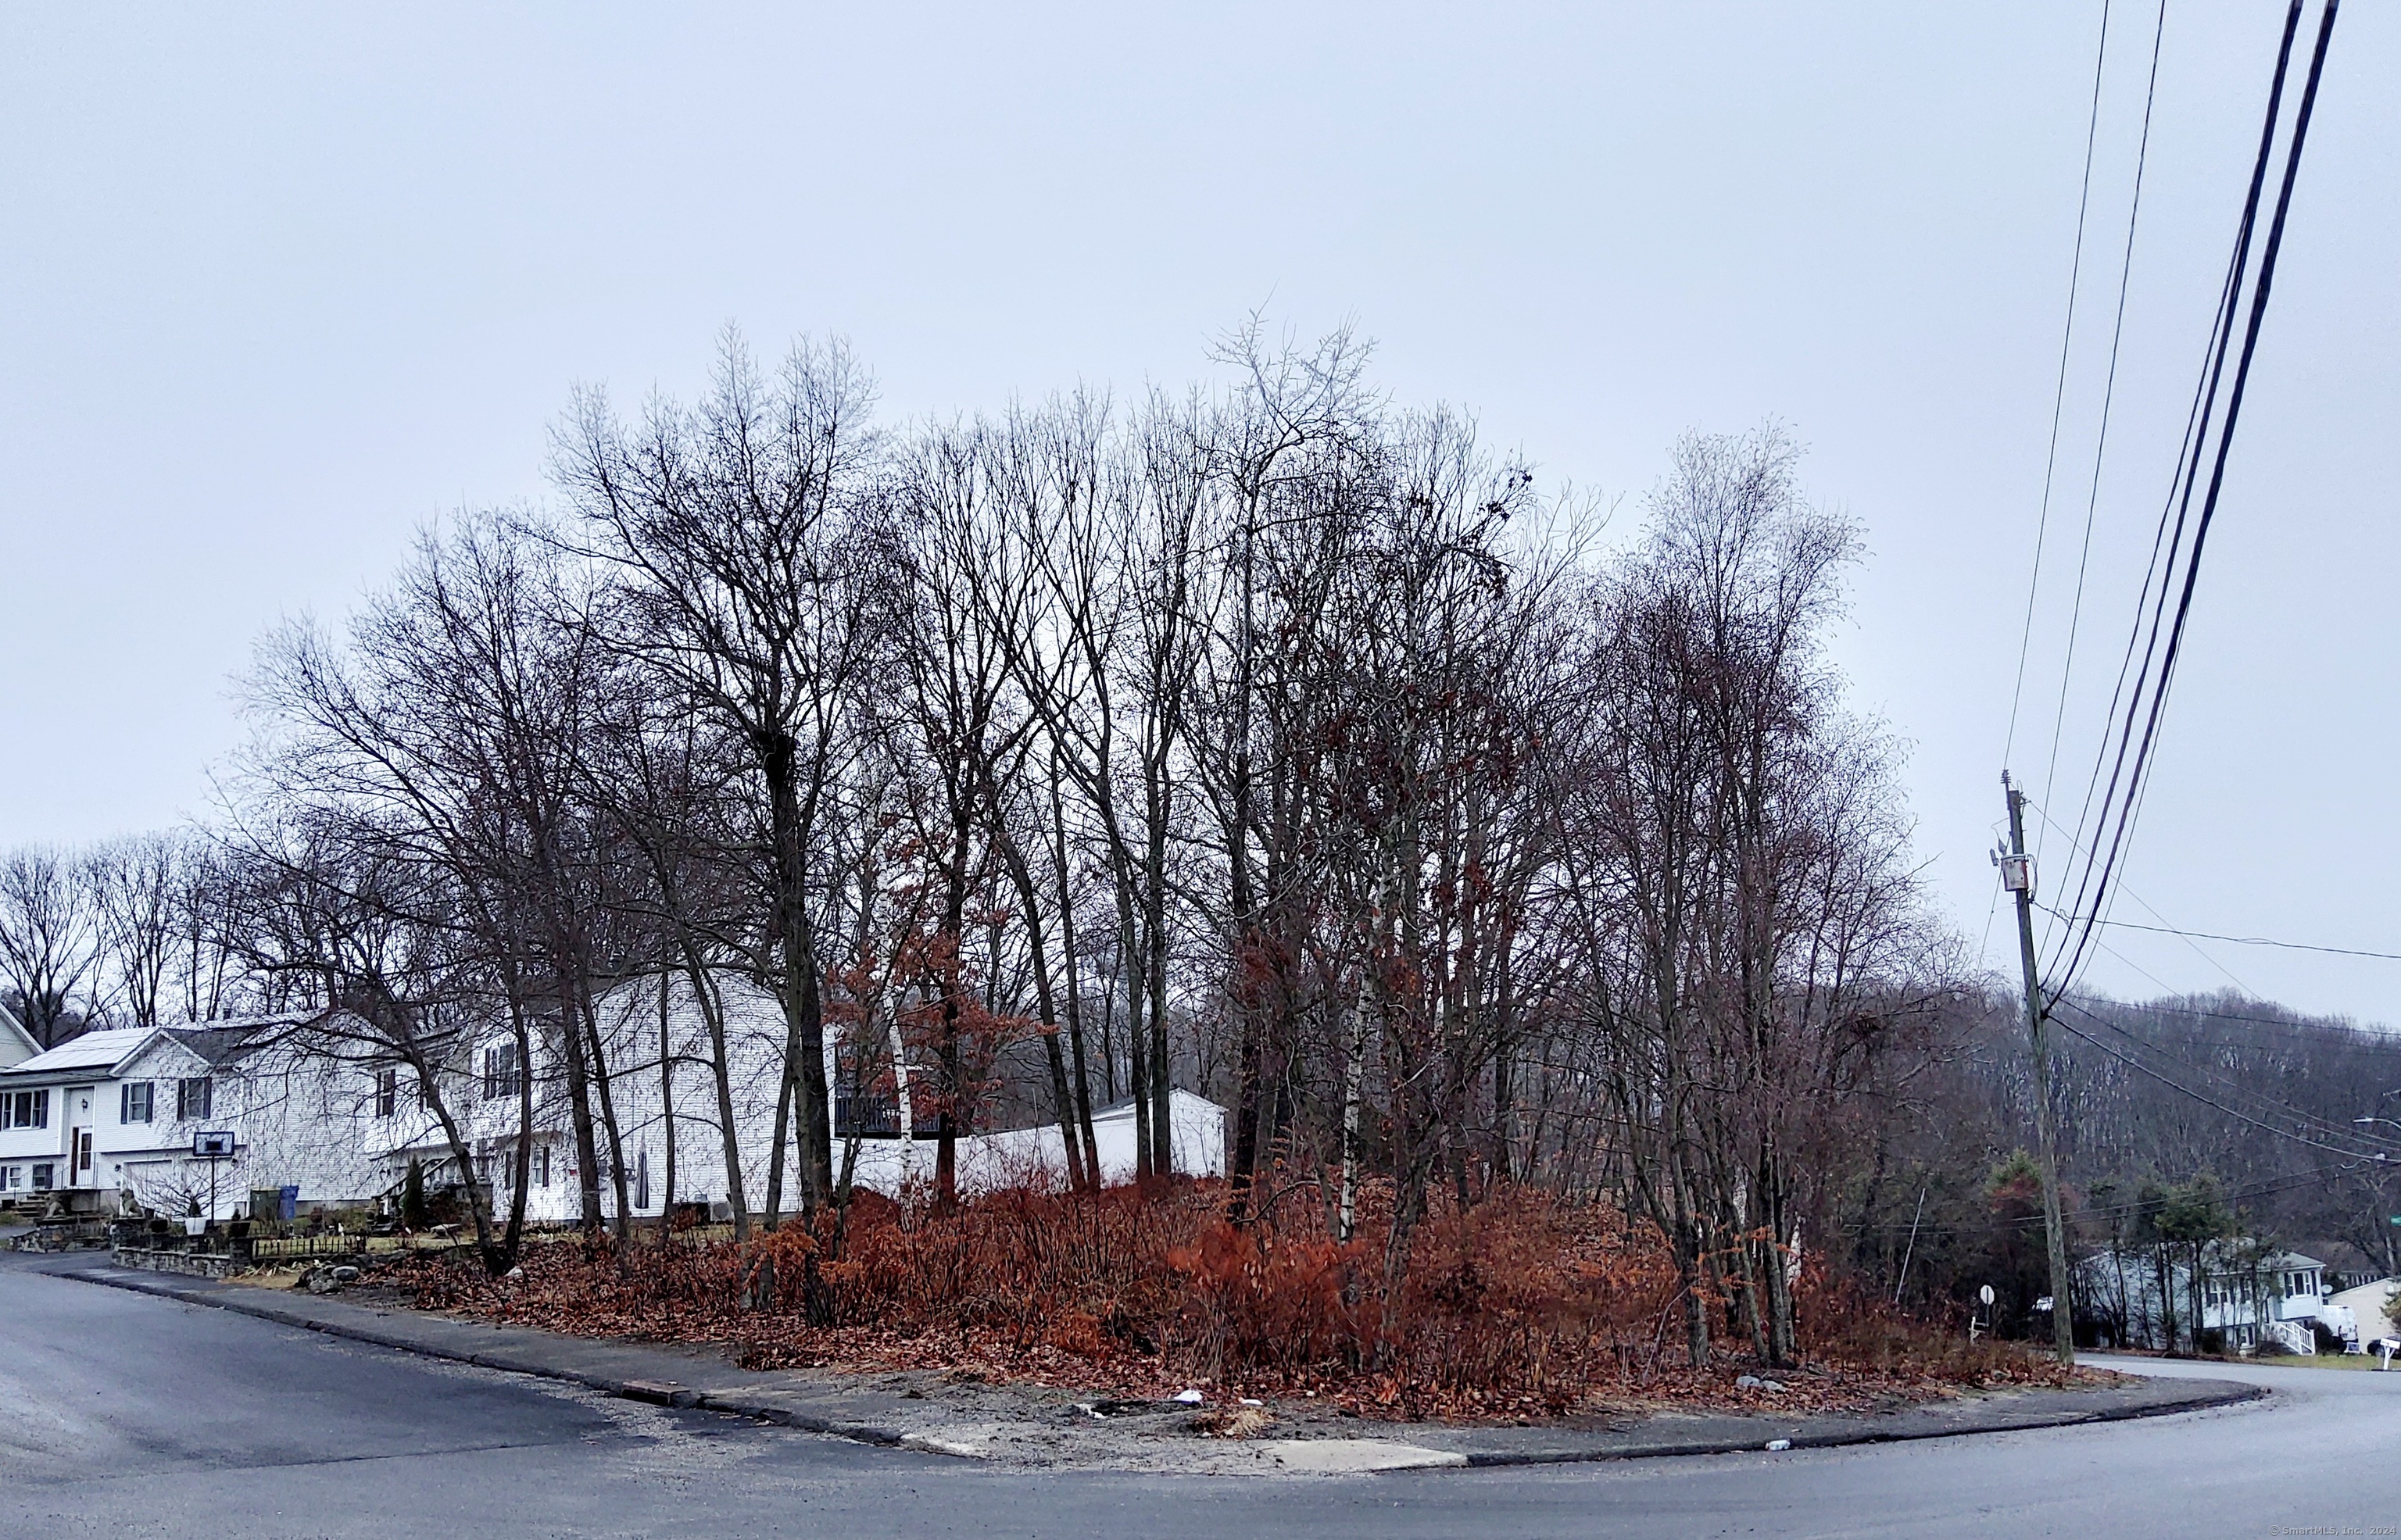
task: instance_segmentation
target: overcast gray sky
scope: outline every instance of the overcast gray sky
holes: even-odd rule
[[[204,811],[211,769],[241,737],[226,688],[278,615],[340,612],[392,568],[416,525],[452,508],[542,498],[544,432],[573,382],[689,391],[729,320],[769,353],[800,332],[840,332],[874,365],[890,416],[969,410],[1083,381],[1128,387],[1201,374],[1207,340],[1254,307],[1307,334],[1349,319],[1380,340],[1379,376],[1401,398],[1459,402],[1558,482],[1618,496],[1629,529],[1676,434],[1783,420],[1808,448],[1806,484],[1863,524],[1871,553],[1838,647],[1859,702],[1914,746],[1907,776],[1933,890],[1972,944],[1987,935],[1999,773],[2044,471],[2100,2],[2004,6],[1018,7],[8,7],[0,33],[0,842],[88,839]],[[2353,4],[2340,23],[2131,884],[2172,926],[2396,952],[2394,489],[2375,451],[2401,441],[2401,7]],[[2070,825],[2237,213],[2283,7],[2174,0],[2167,23],[2145,201],[2054,811]],[[2118,0],[2106,80],[2081,322],[2015,768],[2043,791],[2154,7]],[[2296,1005],[2401,1023],[2401,965],[2113,932],[2092,980],[2124,995],[2241,985]]]

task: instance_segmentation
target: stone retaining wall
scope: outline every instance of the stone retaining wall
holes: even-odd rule
[[[117,1247],[113,1249],[113,1259],[117,1266],[221,1280],[242,1266],[237,1259],[227,1256]]]

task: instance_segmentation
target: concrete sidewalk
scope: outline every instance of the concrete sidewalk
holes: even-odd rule
[[[1194,1429],[1195,1408],[1168,1403],[1091,1405],[1088,1393],[983,1384],[929,1372],[882,1374],[742,1370],[719,1349],[593,1340],[306,1293],[117,1268],[101,1253],[27,1263],[44,1273],[240,1313],[277,1323],[447,1360],[576,1383],[611,1396],[740,1416],[822,1434],[1015,1465],[1229,1474],[1343,1474],[1419,1467],[1516,1465],[1912,1440],[2155,1416],[2257,1400],[2268,1393],[2254,1384],[2205,1379],[2142,1379],[2103,1388],[1971,1394],[1879,1412],[1766,1415],[1653,1413],[1576,1425],[1377,1424],[1308,1401],[1273,1404],[1271,1437],[1228,1440]]]

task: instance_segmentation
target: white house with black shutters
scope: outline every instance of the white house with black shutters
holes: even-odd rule
[[[251,1187],[305,1184],[323,1198],[370,1198],[379,1185],[371,1152],[359,1149],[357,1125],[338,1095],[339,1068],[288,1050],[290,1034],[305,1018],[281,1016],[192,1025],[93,1030],[0,1070],[0,1196],[19,1206],[64,1207],[69,1213],[108,1215],[117,1213],[123,1192],[154,1210],[183,1214],[195,1204],[221,1218],[244,1210]],[[205,1130],[233,1133],[235,1156],[213,1165],[192,1157],[194,1135]]]

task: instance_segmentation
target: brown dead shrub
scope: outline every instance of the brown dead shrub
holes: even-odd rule
[[[1198,1383],[1221,1396],[1316,1395],[1375,1415],[1550,1416],[1619,1397],[1752,1405],[1757,1395],[1734,1390],[1735,1355],[1697,1370],[1682,1362],[1681,1298],[1671,1260],[1655,1229],[1605,1206],[1567,1204],[1540,1190],[1502,1186],[1470,1207],[1441,1206],[1414,1233],[1404,1283],[1390,1300],[1381,1289],[1390,1192],[1369,1187],[1355,1240],[1338,1243],[1318,1205],[1292,1204],[1246,1227],[1227,1222],[1223,1183],[1182,1181],[1085,1194],[1014,1190],[919,1213],[871,1193],[856,1197],[836,1255],[830,1216],[813,1232],[796,1220],[743,1247],[665,1235],[616,1249],[603,1243],[528,1247],[518,1283],[421,1255],[394,1261],[385,1276],[414,1288],[418,1304],[584,1333],[730,1343],[749,1367],[932,1368],[1146,1397]],[[1852,1404],[1939,1383],[2021,1383],[2044,1376],[2040,1361],[2007,1344],[1968,1344],[1893,1315],[1813,1264],[1799,1280],[1804,1351],[1813,1361],[1778,1405]],[[803,1281],[815,1263],[822,1324],[808,1325]]]

